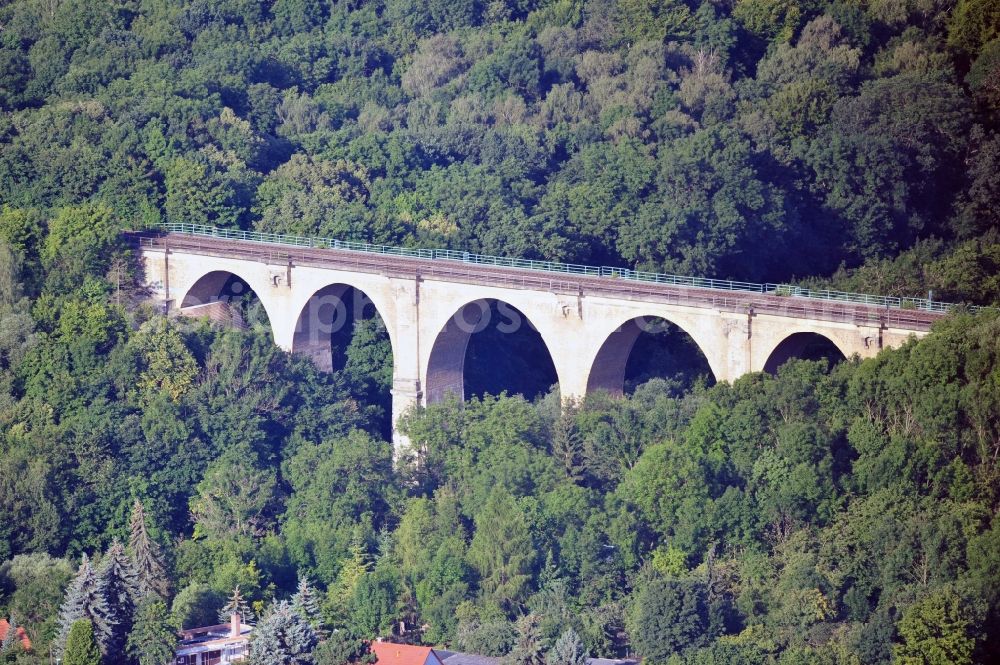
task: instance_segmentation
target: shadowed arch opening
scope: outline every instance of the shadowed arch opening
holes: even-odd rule
[[[391,339],[384,321],[373,301],[364,291],[346,284],[339,283],[325,286],[312,295],[299,314],[293,336],[292,351],[310,358],[317,367],[325,371],[339,373],[345,381],[351,395],[364,405],[373,408],[371,415],[385,438],[391,438],[393,355]]]
[[[273,338],[273,329],[267,313],[258,295],[243,278],[229,271],[213,271],[204,275],[195,282],[181,300],[179,314],[188,317],[206,317],[213,321],[239,328],[258,327],[266,328]]]
[[[626,322],[608,337],[597,354],[588,379],[587,392],[604,391],[612,395],[631,394],[637,386],[656,378],[666,380],[672,392],[679,394],[689,391],[696,383],[701,382],[711,385],[715,383],[715,378],[705,354],[691,336],[676,324],[659,317],[637,317]]]
[[[816,361],[823,360],[827,362],[828,368],[846,359],[845,355],[833,341],[821,334],[809,332],[799,332],[788,336],[777,345],[768,358],[764,366],[765,372],[775,375],[780,367],[793,358]]]
[[[533,399],[549,391],[558,379],[552,358],[542,337],[522,312],[504,301],[484,299],[468,303],[451,316],[436,338],[431,352],[426,379],[426,399],[428,404],[442,401],[449,393],[463,399],[504,392],[522,395],[528,399]]]

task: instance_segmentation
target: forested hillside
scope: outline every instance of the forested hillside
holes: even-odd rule
[[[0,615],[29,630],[34,652],[3,642],[0,661],[38,664],[88,640],[66,622],[75,599],[104,587],[107,609],[94,614],[91,630],[107,665],[172,661],[135,650],[180,626],[214,623],[228,601],[259,614],[299,592],[271,617],[307,616],[325,638],[316,661],[336,665],[360,657],[361,642],[379,635],[510,658],[510,665],[577,665],[574,633],[591,656],[637,655],[653,663],[994,663],[1000,645],[1000,313],[952,314],[928,337],[862,362],[790,362],[778,372],[709,387],[683,349],[656,356],[660,373],[636,369],[627,399],[596,395],[562,413],[554,390],[532,401],[507,394],[433,406],[404,420],[414,449],[395,463],[386,435],[390,350],[376,317],[360,321],[337,342],[332,374],[275,348],[251,301],[243,303],[247,330],[167,320],[141,299],[142,274],[120,233],[166,220],[753,280],[799,280],[879,293],[1000,304],[1000,2],[993,0],[342,1],[312,0],[13,0],[0,9]],[[122,579],[130,557],[143,561],[143,600],[97,580]],[[522,358],[483,380],[493,393],[532,366]]]
[[[0,192],[5,236],[22,245],[39,233],[37,219],[90,202],[109,208],[116,224],[134,226],[165,220],[433,246],[579,262],[604,263],[718,277],[770,280],[827,275],[839,266],[892,258],[918,241],[921,271],[902,260],[896,280],[864,272],[858,286],[938,292],[949,298],[989,301],[999,296],[996,283],[980,286],[968,276],[997,273],[997,173],[1000,167],[997,3],[993,0],[758,0],[571,2],[453,0],[368,2],[289,1],[23,0],[2,8]]]

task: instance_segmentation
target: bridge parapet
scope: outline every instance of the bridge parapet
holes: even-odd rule
[[[890,309],[916,310],[945,313],[960,305],[914,297],[897,297],[819,289],[776,283],[758,283],[659,273],[615,267],[602,267],[537,260],[492,256],[454,250],[398,247],[326,238],[255,232],[179,223],[163,223],[153,233],[180,235],[203,238],[241,241],[249,243],[296,248],[323,249],[436,261],[456,261],[475,266],[506,268],[589,277],[609,277],[644,283],[664,284],[702,289],[768,294],[858,304]],[[140,237],[156,237],[145,233],[136,233]]]
[[[178,251],[236,258],[274,265],[291,265],[355,270],[403,277],[417,275],[449,281],[572,294],[584,291],[588,294],[644,300],[651,298],[674,304],[711,307],[729,311],[744,311],[857,323],[924,331],[940,316],[963,305],[913,298],[904,298],[805,288],[786,284],[745,282],[661,274],[617,268],[587,266],[489,256],[449,250],[393,247],[336,240],[230,230],[175,223],[157,231],[130,234],[140,248],[162,249],[168,246]]]

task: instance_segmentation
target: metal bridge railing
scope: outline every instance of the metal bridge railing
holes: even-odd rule
[[[961,305],[918,298],[904,298],[826,290],[811,289],[788,284],[743,282],[639,271],[624,268],[602,267],[485,255],[454,250],[397,247],[334,239],[237,230],[183,223],[164,223],[155,228],[165,232],[201,237],[308,248],[329,249],[413,258],[435,261],[454,261],[466,264],[518,269],[548,273],[610,278],[641,282],[733,292],[754,293],[866,305],[888,309],[898,309],[945,313]],[[982,308],[970,305],[969,310],[974,311]]]

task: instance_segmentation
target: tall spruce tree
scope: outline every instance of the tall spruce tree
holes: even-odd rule
[[[568,479],[575,483],[582,481],[585,474],[585,467],[583,445],[576,424],[576,409],[575,404],[571,402],[565,406],[564,410],[554,423],[552,429],[552,454],[562,468]]]
[[[125,549],[119,541],[115,540],[109,548],[98,569],[99,584],[102,589],[108,608],[108,617],[111,633],[106,646],[107,659],[108,663],[122,663],[126,661],[126,644],[128,636],[132,629],[135,616],[136,603],[139,597],[137,574],[132,560],[127,556]]]
[[[307,575],[300,574],[298,580],[297,592],[291,597],[291,607],[305,619],[310,626],[317,630],[321,628],[322,621],[320,607],[320,602],[317,591],[312,585]]]
[[[516,625],[518,635],[513,649],[506,659],[507,665],[544,665],[545,661],[543,651],[542,639],[540,634],[538,617],[533,614],[527,614],[518,619]]]
[[[268,613],[260,620],[253,631],[250,643],[250,661],[256,665],[311,665],[314,661],[313,652],[318,643],[318,637],[316,633],[303,617],[291,607],[287,600],[272,606]]]
[[[227,603],[220,609],[218,617],[221,623],[229,622],[233,613],[239,614],[242,622],[252,623],[256,621],[256,617],[250,604],[242,595],[238,584],[234,589]]]
[[[153,593],[166,601],[169,591],[169,583],[165,571],[158,545],[149,536],[146,525],[146,520],[143,506],[140,501],[136,499],[130,521],[129,549],[135,565],[139,595],[143,596]]]
[[[587,655],[585,646],[577,633],[571,627],[561,635],[547,655],[546,660],[546,665],[585,665],[587,660]]]
[[[68,633],[65,650],[62,660],[62,665],[101,665],[101,652],[95,637],[94,623],[87,619],[79,619],[73,623]]]
[[[337,579],[332,583],[328,593],[331,607],[335,616],[342,617],[341,622],[344,626],[349,612],[348,606],[360,581],[370,570],[370,559],[366,550],[364,538],[360,527],[356,527],[352,536],[351,551],[350,556],[342,559]]]
[[[54,653],[61,653],[65,651],[70,632],[76,622],[82,619],[89,620],[92,632],[103,653],[107,653],[107,649],[112,635],[112,622],[106,598],[101,584],[101,580],[91,564],[89,558],[84,554],[77,574],[67,590],[59,615],[59,626],[54,646]]]
[[[479,572],[481,590],[485,599],[494,602],[505,610],[516,607],[524,597],[529,585],[535,552],[526,515],[518,502],[503,485],[497,485],[490,494],[485,506],[475,517],[476,530],[468,550],[468,560]]]

